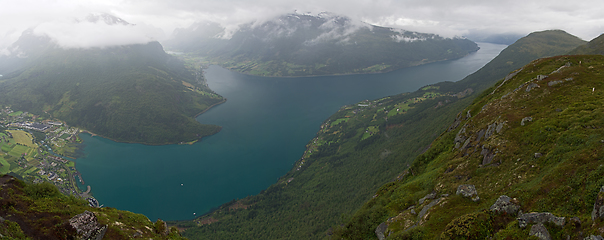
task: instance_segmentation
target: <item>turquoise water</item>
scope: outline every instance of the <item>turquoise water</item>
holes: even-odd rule
[[[139,144],[117,143],[107,139],[83,134],[85,157],[76,159],[77,168],[97,199],[106,206],[145,214],[151,219],[175,220],[190,219],[233,199],[256,194],[272,184],[292,167],[294,162],[300,158],[308,141],[314,137],[322,122],[344,105],[415,90],[428,84],[444,81],[456,81],[477,70],[497,55],[506,46],[482,43],[479,51],[459,60],[441,62],[379,74],[293,78],[268,78],[243,75],[215,66],[204,71],[210,87],[229,101],[211,109],[196,119],[201,122],[223,126],[221,132],[192,145],[147,146]]]

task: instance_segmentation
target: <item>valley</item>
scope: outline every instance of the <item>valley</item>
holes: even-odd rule
[[[350,17],[330,12],[260,10],[262,4],[225,19],[222,11],[206,16],[194,3],[179,3],[181,10],[164,5],[172,17],[156,11],[151,25],[140,15],[116,11],[122,4],[104,7],[113,11],[71,14],[53,20],[54,9],[26,22],[14,21],[14,30],[0,23],[0,89],[0,239],[373,239],[384,240],[439,239],[561,239],[600,240],[604,234],[603,106],[604,34],[588,42],[578,37],[593,36],[595,19],[576,9],[566,9],[583,22],[557,13],[557,21],[543,22],[555,7],[549,3],[526,19],[512,11],[505,11],[515,20],[499,18],[507,7],[499,4],[495,15],[489,2],[470,6],[457,2],[430,6],[420,3],[405,6],[419,11],[405,15],[370,14],[376,5],[392,6],[396,3],[371,3],[371,7],[352,1],[350,8],[365,8]],[[545,30],[527,34],[529,29],[563,29],[568,26],[574,31],[584,31],[577,36],[562,30]],[[139,9],[142,13],[164,4],[160,1]],[[201,4],[214,12],[219,4],[205,1]],[[439,18],[425,18],[437,10]],[[113,14],[130,17],[134,24]],[[88,11],[83,2],[78,12]],[[163,21],[178,16],[179,22]],[[472,16],[478,8],[483,16]]]

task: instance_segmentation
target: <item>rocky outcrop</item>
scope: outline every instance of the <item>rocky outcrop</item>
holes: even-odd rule
[[[532,226],[530,231],[529,234],[531,236],[535,236],[539,238],[541,240],[551,240],[551,237],[549,233],[543,224],[539,223]]]
[[[604,186],[602,186],[599,193],[598,194],[595,201],[591,216],[592,220],[600,219],[604,218]]]
[[[516,214],[520,208],[521,207],[517,204],[517,200],[509,197],[505,195],[501,195],[496,201],[490,208],[490,212],[491,211],[498,213]]]
[[[565,218],[563,217],[557,217],[554,215],[548,212],[544,212],[540,213],[536,212],[531,212],[533,213],[521,214],[519,215],[517,219],[519,223],[519,227],[523,228],[527,226],[527,224],[534,224],[541,223],[541,224],[549,222],[559,227],[563,227],[565,223]]]
[[[462,195],[462,196],[467,198],[471,197],[473,202],[474,200],[475,202],[480,200],[480,198],[474,185],[459,185],[456,192],[456,195]]]
[[[384,240],[386,238],[385,233],[388,227],[388,225],[384,222],[377,227],[375,231],[376,235],[379,240]]]
[[[491,149],[487,148],[483,145],[482,148],[481,153],[479,154],[483,155],[483,159],[482,164],[484,166],[490,164],[495,156],[496,155]]]
[[[435,198],[437,194],[435,192],[431,192],[433,193],[428,194],[424,197],[420,199],[419,199],[418,203],[419,205],[423,204],[426,200],[430,200]]]
[[[77,216],[72,217],[69,221],[70,226],[74,228],[77,232],[78,239],[95,240],[101,240],[105,234],[107,230],[107,226],[99,224],[96,217],[93,213],[89,211],[85,211],[84,213],[76,215]]]

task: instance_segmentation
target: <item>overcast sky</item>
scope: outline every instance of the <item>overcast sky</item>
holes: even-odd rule
[[[585,40],[591,40],[604,32],[604,2],[597,0],[564,1],[556,0],[533,1],[529,0],[337,0],[162,0],[22,0],[16,1],[0,0],[0,50],[5,48],[17,40],[23,31],[28,28],[34,28],[37,34],[48,34],[60,44],[79,47],[127,44],[166,39],[174,29],[187,27],[194,22],[207,20],[219,22],[227,26],[236,26],[242,23],[256,20],[260,21],[286,13],[310,13],[315,14],[325,11],[343,15],[375,25],[402,28],[408,30],[439,34],[446,37],[461,36],[474,32],[527,34],[531,32],[552,29],[562,29]],[[90,13],[109,13],[137,25],[126,27],[109,28],[101,24],[76,24],[75,19],[82,19]]]

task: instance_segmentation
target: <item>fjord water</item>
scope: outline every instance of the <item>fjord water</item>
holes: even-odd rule
[[[210,88],[228,99],[226,103],[217,106],[196,118],[203,123],[220,125],[224,128],[218,133],[192,145],[177,145],[149,146],[138,144],[118,143],[99,137],[82,134],[85,157],[76,159],[76,166],[100,203],[106,206],[144,214],[154,221],[158,218],[165,220],[179,220],[190,219],[231,200],[259,193],[292,168],[294,162],[300,158],[308,141],[314,137],[322,122],[344,105],[415,90],[425,85],[443,81],[456,81],[477,70],[493,58],[506,46],[480,42],[480,50],[461,59],[435,63],[379,74],[290,78],[268,78],[243,75],[215,66],[206,69],[205,74]]]

